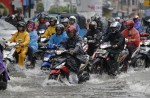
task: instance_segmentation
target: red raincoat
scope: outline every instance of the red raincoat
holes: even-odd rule
[[[126,45],[132,45],[138,47],[140,44],[140,36],[138,31],[133,27],[132,29],[129,29],[131,30],[126,29],[121,32],[125,38],[130,39],[135,39],[135,41],[130,42],[126,42]],[[132,36],[129,36],[130,35]]]

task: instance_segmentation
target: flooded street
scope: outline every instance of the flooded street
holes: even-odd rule
[[[10,76],[10,81],[8,82],[8,86],[7,90],[3,91],[0,91],[0,98],[150,98],[150,79],[149,75],[150,73],[150,69],[147,69],[139,71],[135,71],[132,69],[129,70],[128,73],[123,73],[113,78],[105,74],[101,76],[95,75],[91,75],[91,76],[90,80],[82,84],[69,84],[66,80],[66,83],[60,83],[53,80],[47,80],[48,76],[48,74],[46,74],[40,71],[38,66],[33,70],[29,70],[23,69],[25,70],[20,70],[20,72],[13,73],[13,76]]]

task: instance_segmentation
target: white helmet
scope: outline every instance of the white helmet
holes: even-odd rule
[[[76,17],[75,16],[71,16],[70,15],[69,20],[72,19],[75,21],[76,21]]]
[[[69,19],[68,18],[64,18],[62,21],[62,23],[68,23],[69,21]]]
[[[117,17],[114,19],[119,20],[120,20],[120,17]]]
[[[148,19],[147,22],[150,22],[150,19]]]

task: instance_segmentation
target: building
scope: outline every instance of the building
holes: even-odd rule
[[[3,6],[4,5],[5,8],[4,9],[7,9],[8,10],[8,14],[12,14],[17,12],[18,10],[22,12],[23,10],[23,5],[22,7],[23,3],[23,0],[0,0],[0,2]],[[3,10],[3,8],[1,8],[1,11]],[[2,12],[1,12],[1,13],[2,13]]]
[[[143,6],[142,2],[139,2],[143,0],[112,0],[113,4],[112,2],[114,10],[113,10],[112,14],[113,12],[113,16],[120,16],[121,17],[126,16],[130,16],[131,17],[136,14],[137,15],[141,15],[139,14],[143,13],[141,9],[142,9],[142,4]]]

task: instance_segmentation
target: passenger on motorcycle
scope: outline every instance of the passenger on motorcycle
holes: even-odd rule
[[[133,19],[134,23],[134,28],[138,30],[139,33],[143,32],[142,31],[141,26],[141,22],[138,15],[135,15]]]
[[[118,64],[117,60],[120,53],[123,49],[125,44],[125,39],[121,33],[119,32],[120,28],[119,22],[112,22],[110,26],[111,30],[112,28],[111,32],[112,33],[110,33],[106,36],[103,38],[102,43],[105,42],[110,42],[110,43],[112,46],[113,47],[108,50],[110,54],[109,53],[110,60],[108,60],[108,67],[107,71],[108,69],[108,74],[112,75],[116,75],[116,73],[118,69]]]
[[[64,25],[60,24],[59,23],[56,27],[56,33],[52,35],[47,45],[48,46],[52,44],[59,45],[61,45],[61,41],[62,42],[66,41],[67,37],[66,31],[65,33],[64,30]]]
[[[56,28],[57,19],[54,17],[53,16],[50,20],[50,25],[46,30],[44,34],[43,33],[42,37],[50,37],[54,34],[56,33],[55,27]]]
[[[35,23],[31,21],[27,23],[27,30],[30,36],[30,41],[27,54],[28,56],[28,60],[29,60],[26,64],[27,68],[29,66],[33,68],[34,68],[35,64],[35,58],[34,60],[33,55],[38,49],[38,38],[37,31],[35,31]]]
[[[14,36],[10,39],[7,41],[11,42],[15,42],[19,43],[19,46],[16,46],[16,50],[15,55],[17,62],[20,66],[23,66],[24,64],[24,60],[26,56],[27,50],[28,52],[28,47],[30,40],[30,35],[29,34],[25,29],[26,24],[23,22],[19,22],[17,25],[18,32],[16,32]]]
[[[64,29],[65,32],[70,25],[69,24],[69,19],[67,18],[63,18],[63,20],[61,21],[65,28]]]
[[[75,16],[70,16],[69,19],[69,24],[75,26],[78,33],[80,33],[80,27],[77,23],[77,20]]]
[[[82,46],[82,42],[83,42],[81,37],[78,36],[75,26],[70,26],[67,30],[67,34],[68,38],[64,45],[64,46],[68,51],[69,49],[69,53],[75,57],[73,57],[69,58],[67,62],[69,66],[70,64],[71,68],[68,69],[72,69],[73,68],[76,73],[77,73],[78,79],[80,82],[81,80],[84,81],[88,79],[86,78],[90,78],[84,74],[84,77],[83,75],[83,71],[80,70],[81,62],[81,58],[83,58],[84,52]]]
[[[88,55],[92,56],[95,50],[98,47],[98,44],[99,44],[102,35],[101,32],[97,29],[97,23],[95,21],[90,22],[90,24],[89,24],[89,29],[87,33],[85,36],[87,38],[88,41],[88,45],[89,45],[88,51],[87,51]],[[92,40],[93,40],[93,41]],[[91,41],[92,41],[92,42]]]
[[[129,51],[129,56],[128,58],[130,61],[132,53],[137,49],[138,46],[139,48],[140,42],[140,37],[139,33],[134,27],[134,22],[131,20],[129,20],[125,22],[126,28],[126,29],[121,32],[126,39],[127,39],[126,44]]]

